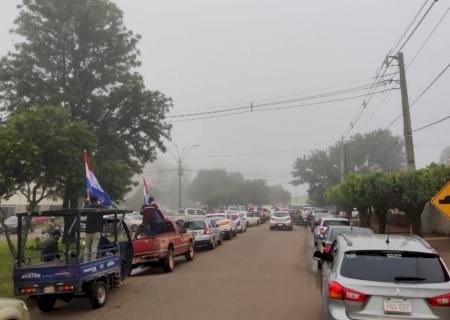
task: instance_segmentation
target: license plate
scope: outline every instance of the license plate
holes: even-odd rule
[[[284,224],[282,223],[278,223],[277,226],[284,226]]]
[[[412,305],[411,300],[407,299],[389,298],[385,298],[384,301],[384,309],[385,313],[404,314],[408,314],[412,313]]]
[[[55,287],[53,286],[48,286],[44,288],[44,293],[55,293]]]

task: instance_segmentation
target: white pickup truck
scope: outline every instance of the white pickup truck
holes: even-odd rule
[[[184,209],[181,209],[173,214],[167,215],[164,216],[180,225],[186,221],[196,218],[206,218],[206,214],[207,214],[204,210],[195,208],[188,208]]]

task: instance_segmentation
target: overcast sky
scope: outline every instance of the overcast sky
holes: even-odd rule
[[[422,4],[423,0],[306,1],[300,0],[159,0],[116,0],[117,5],[123,10],[127,27],[143,36],[139,46],[142,53],[142,73],[149,88],[159,90],[174,99],[173,114],[196,112],[220,107],[284,97],[297,97],[366,84],[373,77],[388,51],[398,40]],[[200,144],[199,148],[193,150],[186,162],[186,167],[194,170],[219,167],[242,172],[249,178],[266,178],[270,184],[282,184],[295,193],[295,188],[289,187],[290,173],[295,158],[314,148],[325,148],[339,139],[362,103],[361,99],[286,110],[248,113],[227,117],[175,123],[172,132],[173,142],[183,146]],[[411,102],[450,61],[450,18],[449,14],[407,72],[409,94]],[[449,95],[450,70],[411,109],[413,129],[450,114]],[[384,94],[374,96],[352,133],[368,131],[386,126],[401,110],[400,91],[393,91],[381,106]],[[438,160],[441,149],[450,143],[450,120],[414,134],[417,166],[421,167]],[[450,0],[439,0],[404,49],[407,64],[450,4]],[[0,0],[0,55],[12,49],[14,39],[8,32],[16,15],[17,0]],[[402,134],[402,122],[398,121],[392,128],[394,134]],[[274,152],[266,155],[242,155],[266,152]],[[169,155],[162,155],[169,163],[174,161]]]

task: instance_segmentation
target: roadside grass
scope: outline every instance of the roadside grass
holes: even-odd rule
[[[12,273],[14,260],[9,251],[6,241],[2,239],[0,242],[0,297],[9,297],[13,296],[13,284]]]
[[[12,273],[13,271],[14,259],[11,255],[6,241],[5,239],[0,239],[0,297],[11,297],[14,295],[13,290],[13,278]],[[28,256],[32,255],[35,256],[38,254],[39,239],[28,240],[25,253]],[[13,241],[13,242],[16,247],[16,241]]]

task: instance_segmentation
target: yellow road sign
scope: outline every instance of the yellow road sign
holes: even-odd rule
[[[433,206],[437,209],[443,214],[449,218],[450,218],[450,181],[449,181],[440,192],[438,192],[432,200],[431,202]]]

